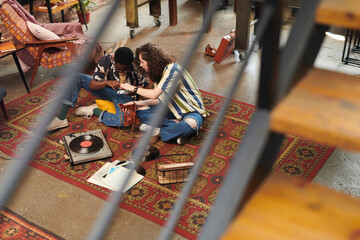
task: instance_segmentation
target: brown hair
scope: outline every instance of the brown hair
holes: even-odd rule
[[[175,62],[175,57],[171,56],[167,54],[161,49],[156,45],[151,43],[147,43],[136,49],[135,58],[135,63],[141,70],[143,74],[146,74],[142,68],[140,67],[140,63],[139,56],[141,53],[142,59],[146,61],[148,65],[148,72],[147,74],[151,81],[158,83],[161,79],[164,70],[167,65]]]

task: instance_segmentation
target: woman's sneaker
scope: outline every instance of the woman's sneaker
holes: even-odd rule
[[[74,114],[80,116],[91,117],[93,114],[93,110],[96,108],[98,108],[97,104],[95,104],[97,103],[93,104],[89,106],[85,106],[77,108],[74,113],[76,113]]]
[[[152,126],[144,123],[142,123],[139,128],[141,130],[139,131],[146,132],[150,131],[151,127]],[[158,127],[154,128],[152,136],[158,136],[160,133],[160,128],[156,128]]]
[[[191,136],[184,136],[186,137],[181,137],[177,138],[177,143],[180,145],[184,145],[185,144],[190,140]]]

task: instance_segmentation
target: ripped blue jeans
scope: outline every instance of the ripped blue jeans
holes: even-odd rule
[[[180,122],[176,122],[169,119],[173,119],[176,117],[167,116],[163,121],[160,126],[160,136],[162,141],[165,142],[176,141],[177,138],[182,137],[191,136],[197,134],[199,130],[203,123],[203,119],[202,115],[197,112],[192,112],[184,115]],[[149,109],[143,110],[137,110],[137,116],[139,117],[140,121],[147,124],[151,124],[151,117],[154,112],[154,106]],[[195,128],[191,127],[188,122],[186,122],[187,117],[193,119],[196,121],[197,127]]]
[[[92,77],[89,75],[79,73],[79,76],[72,86],[72,90],[66,95],[63,101],[64,104],[74,107],[77,101],[79,94],[81,88],[82,88],[101,99],[110,101],[114,103],[116,111],[116,113],[114,114],[104,111],[99,117],[99,121],[104,123],[108,126],[115,127],[119,127],[123,126],[123,113],[122,115],[120,109],[118,106],[119,103],[125,103],[131,101],[133,101],[132,97],[124,94],[118,94],[115,90],[110,87],[106,87],[102,89],[98,90],[93,90],[89,89],[90,81]]]

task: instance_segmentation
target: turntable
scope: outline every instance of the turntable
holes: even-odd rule
[[[112,153],[107,143],[103,134],[99,128],[95,130],[87,131],[88,132],[73,133],[69,135],[63,137],[65,148],[69,156],[71,165],[74,165],[91,161],[96,160],[107,158],[112,156]]]

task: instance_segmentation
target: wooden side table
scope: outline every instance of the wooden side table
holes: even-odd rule
[[[159,19],[159,18],[161,14],[161,7],[160,0],[126,0],[125,2],[126,18],[127,25],[130,29],[130,38],[132,39],[134,38],[135,28],[139,27],[138,14],[138,8],[146,4],[149,4],[149,7],[150,15],[154,17],[155,25],[160,27],[161,23]]]
[[[5,52],[0,52],[0,59],[1,59],[10,55],[12,55],[17,67],[20,74],[23,82],[28,93],[30,93],[30,90],[27,83],[23,72],[17,56],[16,53],[17,52],[25,48],[25,45],[19,44],[14,44],[16,48],[16,50],[9,51]],[[1,42],[0,44],[1,46]]]
[[[81,0],[68,0],[68,2],[62,5],[58,5],[55,9],[51,9],[51,3],[57,3],[57,0],[46,0],[46,3],[47,9],[40,9],[38,6],[34,7],[33,6],[33,0],[30,0],[30,14],[33,15],[33,11],[48,13],[49,15],[50,22],[53,23],[53,14],[57,13],[57,12],[61,11],[62,19],[63,22],[65,22],[64,12],[64,8],[65,9],[69,8],[77,4],[81,5],[80,6],[81,13],[85,22],[86,29],[88,29],[87,23],[85,19],[84,8],[81,2]]]

